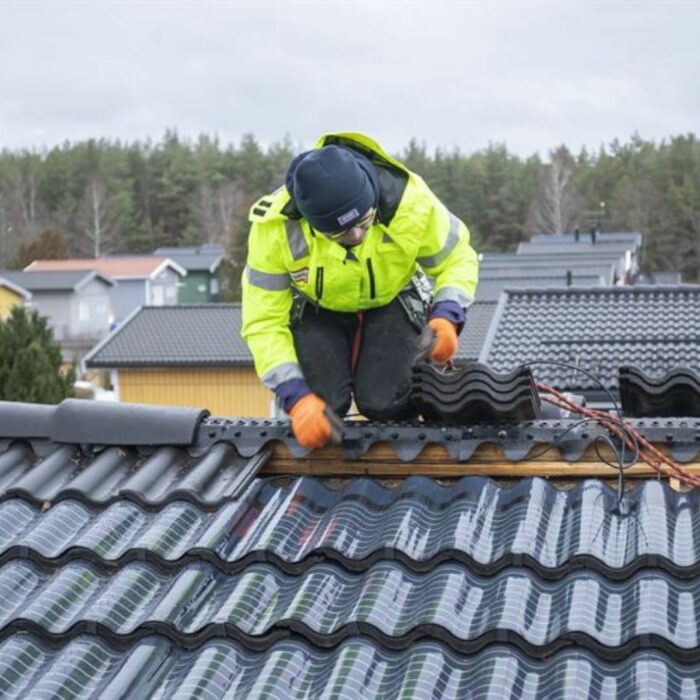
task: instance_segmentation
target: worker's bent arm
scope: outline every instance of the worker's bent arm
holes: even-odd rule
[[[473,302],[478,281],[478,259],[476,253],[470,244],[470,232],[462,221],[448,210],[426,186],[427,194],[433,200],[428,214],[424,236],[419,251],[417,261],[426,273],[435,279],[434,303],[446,301],[456,302],[465,311]]]
[[[292,298],[289,275],[284,263],[284,256],[269,227],[253,224],[250,235],[248,261],[242,277],[242,324],[241,335],[248,345],[253,356],[256,372],[266,386],[273,390],[283,381],[302,377],[289,327],[289,321]]]

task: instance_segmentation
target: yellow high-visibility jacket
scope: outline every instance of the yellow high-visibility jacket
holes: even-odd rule
[[[396,298],[419,268],[435,279],[433,302],[453,300],[466,309],[473,301],[478,278],[478,262],[467,227],[442,204],[421,178],[389,155],[373,139],[358,133],[330,133],[321,137],[313,148],[334,144],[351,147],[370,159],[378,171],[380,189],[378,222],[371,227],[362,243],[352,248],[352,256],[344,247],[313,230],[295,207],[291,195],[284,186],[257,201],[250,210],[251,228],[247,263],[242,280],[242,335],[252,352],[257,373],[265,385],[273,389],[283,381],[303,377],[296,356],[289,324],[293,288],[320,306],[334,311],[355,312],[386,305]]]

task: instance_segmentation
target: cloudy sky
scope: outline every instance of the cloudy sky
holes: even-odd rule
[[[309,146],[324,131],[340,129],[365,131],[393,151],[400,151],[413,136],[430,146],[473,151],[499,141],[521,155],[546,152],[557,144],[596,147],[615,138],[625,141],[635,132],[654,140],[699,129],[700,97],[699,2],[526,1],[454,2],[431,1],[279,2],[41,2],[0,0],[0,148],[40,147],[85,138],[159,139],[168,126],[187,136],[206,132],[234,142],[250,131],[266,145],[288,134],[296,145]]]

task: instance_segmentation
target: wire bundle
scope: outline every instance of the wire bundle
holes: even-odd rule
[[[580,406],[571,401],[560,392],[553,388],[543,384],[537,384],[538,391],[549,393],[554,398],[544,397],[542,399],[560,408],[585,416],[589,419],[596,422],[618,438],[622,444],[622,449],[618,449],[614,444],[610,444],[618,456],[618,465],[613,464],[601,456],[598,450],[598,456],[607,464],[623,471],[634,464],[640,459],[645,462],[661,475],[671,478],[677,478],[683,484],[695,487],[700,486],[700,477],[689,472],[676,462],[656,448],[649,442],[632,426],[620,416],[616,416],[610,413]],[[625,464],[624,448],[629,448],[633,454],[633,460]]]

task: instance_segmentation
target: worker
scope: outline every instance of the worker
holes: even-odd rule
[[[434,195],[422,179],[384,151],[373,139],[358,133],[333,133],[324,135],[311,150],[294,158],[287,171],[285,185],[252,205],[248,258],[242,278],[242,336],[249,345],[259,377],[276,395],[281,407],[289,414],[296,441],[310,450],[328,443],[333,432],[327,406],[340,416],[346,415],[353,398],[360,413],[372,420],[408,420],[418,415],[410,400],[411,370],[417,354],[418,338],[426,324],[434,331],[435,341],[429,356],[438,363],[448,361],[455,352],[477,284],[478,264],[467,227]],[[425,274],[434,279],[432,287]]]

